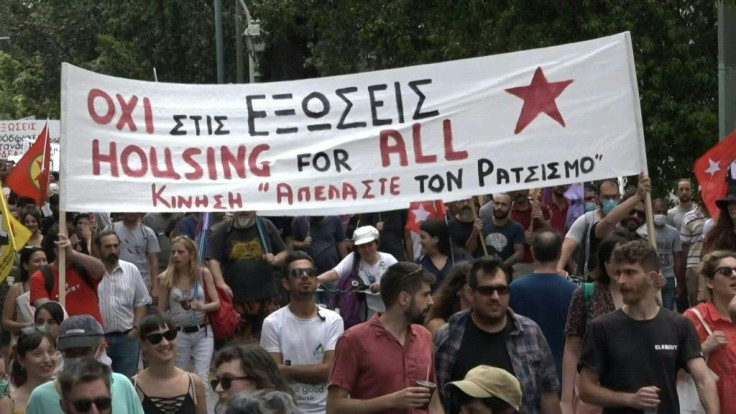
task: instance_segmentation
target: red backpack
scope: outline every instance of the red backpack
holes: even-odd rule
[[[215,339],[229,339],[236,333],[241,321],[241,317],[234,309],[232,301],[225,291],[219,286],[215,285],[220,304],[219,310],[215,312],[211,312],[207,314]],[[207,289],[204,289],[207,298]],[[209,301],[209,297],[205,300]]]

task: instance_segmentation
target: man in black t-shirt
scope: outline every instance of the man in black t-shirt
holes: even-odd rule
[[[584,402],[604,407],[604,414],[652,413],[680,413],[676,385],[676,377],[678,369],[685,369],[691,374],[697,386],[699,395],[707,413],[719,413],[719,403],[715,383],[704,361],[697,335],[690,321],[678,314],[658,306],[655,297],[655,284],[659,270],[659,260],[656,250],[642,239],[621,245],[614,251],[612,259],[624,303],[623,308],[600,317],[591,322],[584,338],[578,369],[580,373],[579,385],[581,398]]]
[[[235,212],[231,222],[219,226],[211,236],[209,248],[209,267],[216,285],[224,289],[233,299],[234,307],[254,329],[256,336],[259,332],[260,326],[267,313],[267,308],[275,304],[278,296],[273,267],[282,264],[287,254],[284,243],[279,235],[278,230],[269,219],[257,217],[255,212]]]

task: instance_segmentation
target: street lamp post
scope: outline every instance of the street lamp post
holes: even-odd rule
[[[260,80],[261,75],[259,66],[259,59],[260,55],[265,49],[265,45],[262,39],[261,32],[260,21],[253,19],[247,6],[243,0],[237,0],[241,8],[244,13],[247,26],[244,33],[240,34],[245,36],[246,40],[246,46],[248,55],[249,69],[249,83],[254,83]]]

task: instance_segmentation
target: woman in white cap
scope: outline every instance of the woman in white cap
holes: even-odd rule
[[[353,234],[354,252],[348,255],[334,268],[318,276],[319,283],[324,284],[338,281],[338,293],[333,303],[334,307],[340,309],[340,313],[343,318],[346,330],[357,323],[365,322],[375,312],[383,312],[385,308],[379,293],[379,282],[386,270],[397,261],[392,255],[378,251],[379,239],[379,232],[374,226],[364,226],[356,229]],[[350,290],[353,281],[357,281],[369,287],[370,292],[360,293]]]
[[[446,392],[450,393],[455,408],[459,407],[459,413],[464,414],[515,414],[519,412],[522,402],[522,391],[519,381],[510,373],[500,368],[483,365],[479,365],[467,372],[463,380],[448,383],[445,388]],[[457,412],[452,410],[448,412]]]

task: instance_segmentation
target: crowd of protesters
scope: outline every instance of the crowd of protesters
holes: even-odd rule
[[[408,210],[349,216],[263,217],[251,211],[217,214],[68,212],[65,228],[59,228],[58,185],[53,185],[44,205],[5,192],[14,216],[31,231],[31,238],[18,255],[17,268],[3,285],[0,412],[37,414],[97,412],[147,413],[228,413],[566,413],[676,413],[687,404],[702,404],[703,413],[736,412],[736,401],[730,391],[736,383],[736,334],[731,315],[736,316],[736,190],[717,202],[719,218],[710,220],[707,209],[694,203],[692,183],[684,179],[674,184],[677,203],[653,200],[654,247],[648,243],[645,202],[652,188],[648,176],[639,176],[637,187],[623,193],[618,180],[498,194],[446,204],[446,216],[426,219],[412,236]],[[236,330],[226,338],[216,336],[211,319],[229,307],[241,318]],[[60,256],[66,259],[65,307],[59,303]]]

